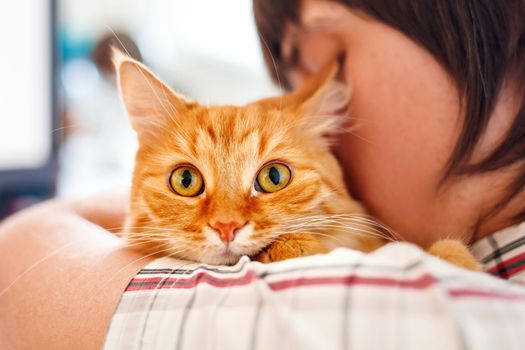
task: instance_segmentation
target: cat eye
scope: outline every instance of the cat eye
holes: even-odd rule
[[[188,197],[192,197],[196,196],[200,194],[204,191],[204,184],[203,179],[201,173],[197,169],[193,167],[188,165],[183,165],[185,166],[180,166],[174,169],[171,173],[168,181],[170,189],[177,194],[183,196]]]
[[[271,193],[279,191],[286,187],[289,183],[291,178],[291,171],[288,166],[281,163],[271,163],[264,166],[259,172],[256,179],[255,185],[255,189],[260,192]]]

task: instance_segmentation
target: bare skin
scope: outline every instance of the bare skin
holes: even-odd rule
[[[122,240],[105,229],[121,226],[127,202],[126,195],[104,195],[76,202],[54,201],[45,203],[14,216],[0,225],[0,311],[0,349],[91,349],[100,348],[113,313],[124,289],[136,272],[152,259],[123,246]]]
[[[292,84],[296,86],[333,60],[344,58],[341,80],[352,85],[353,93],[351,116],[352,131],[342,135],[336,149],[347,176],[347,181],[353,194],[360,198],[374,215],[404,236],[408,240],[426,248],[439,239],[453,238],[471,242],[510,225],[510,219],[522,209],[525,196],[521,195],[497,216],[483,222],[479,220],[503,197],[503,191],[515,175],[515,169],[499,170],[486,175],[456,178],[443,187],[439,185],[446,165],[458,138],[463,118],[458,90],[446,72],[428,52],[396,30],[339,4],[323,0],[304,0],[302,9],[301,25],[289,26],[282,45],[283,58],[298,56],[298,62],[287,72]],[[512,89],[507,86],[501,95],[487,132],[475,151],[474,159],[479,159],[490,151],[507,130],[518,110],[520,101],[513,97]]]

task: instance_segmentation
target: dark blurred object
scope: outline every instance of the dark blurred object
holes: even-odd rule
[[[36,167],[10,168],[3,167],[0,171],[0,219],[39,201],[52,197],[55,193],[57,166],[57,155],[60,131],[58,133],[59,122],[58,101],[57,67],[58,61],[55,38],[56,18],[56,0],[43,0],[43,6],[47,11],[41,12],[36,6],[37,16],[44,16],[42,22],[46,24],[47,30],[39,32],[35,42],[49,42],[49,48],[41,55],[50,55],[48,70],[44,74],[50,78],[45,79],[47,88],[42,91],[51,102],[49,110],[43,110],[41,115],[35,116],[45,118],[51,133],[48,137],[50,152],[44,163]],[[29,20],[31,16],[19,19],[20,25],[25,25],[23,20]],[[3,54],[19,54],[18,52],[3,52]],[[22,138],[28,137],[23,134],[15,136]],[[39,60],[46,57],[34,57]],[[28,129],[33,125],[27,125]],[[19,92],[13,90],[14,94]],[[12,35],[17,35],[15,31]]]
[[[102,74],[110,76],[114,75],[114,69],[112,61],[112,46],[122,51],[138,61],[142,61],[142,56],[138,47],[130,36],[123,32],[112,32],[103,36],[97,43],[92,53],[92,59],[101,73]]]
[[[0,198],[1,205],[0,210],[2,212],[7,216],[30,206],[37,203],[48,196],[48,191],[39,193],[41,194],[39,196],[36,192],[32,195],[28,195],[21,193],[17,195],[13,195]]]

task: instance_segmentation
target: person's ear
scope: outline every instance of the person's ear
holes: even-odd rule
[[[121,98],[131,122],[132,126],[139,136],[139,140],[143,141],[152,137],[156,138],[161,130],[166,128],[170,122],[176,122],[180,115],[186,112],[195,103],[176,93],[157,77],[146,67],[141,63],[133,59],[116,49],[113,49],[113,60],[117,77],[118,86]]]

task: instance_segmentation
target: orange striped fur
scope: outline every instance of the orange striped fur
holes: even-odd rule
[[[350,94],[345,87],[332,81],[338,67],[328,67],[299,90],[287,95],[263,100],[244,106],[205,106],[176,94],[143,65],[117,52],[115,59],[122,99],[139,139],[139,146],[133,178],[130,213],[125,234],[128,241],[152,254],[165,255],[213,264],[233,264],[244,254],[268,263],[269,262],[304,255],[326,252],[338,246],[345,246],[369,252],[386,243],[385,237],[364,219],[365,209],[347,193],[339,165],[330,151],[331,138],[344,122],[344,118],[337,114],[348,106]],[[183,197],[172,192],[167,184],[170,172],[180,164],[192,165],[202,173],[205,186],[203,193],[194,197]],[[258,171],[270,161],[285,162],[292,171],[292,179],[286,188],[274,193],[255,192],[254,184]],[[229,244],[221,242],[211,224],[216,221],[246,223]]]

